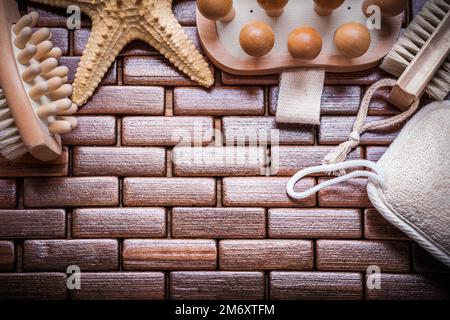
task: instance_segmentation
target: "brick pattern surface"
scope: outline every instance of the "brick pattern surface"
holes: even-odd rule
[[[324,155],[348,138],[363,94],[372,83],[389,75],[377,68],[353,73],[327,73],[322,104],[321,126],[281,125],[275,122],[279,75],[251,76],[234,75],[215,69],[215,85],[207,90],[188,79],[154,49],[141,41],[133,41],[122,50],[91,99],[79,111],[79,127],[62,138],[65,146],[61,157],[49,163],[39,162],[28,156],[12,164],[0,157],[0,299],[181,299],[335,299],[346,300],[377,299],[449,299],[449,270],[390,224],[373,208],[367,196],[365,179],[357,179],[324,190],[303,200],[295,201],[286,196],[285,187],[290,176],[301,169],[320,164]],[[54,43],[63,49],[61,63],[69,67],[72,80],[90,32],[91,21],[83,15],[81,30],[66,30],[66,10],[20,0],[23,12],[37,10],[41,15],[40,25],[51,28]],[[369,132],[362,135],[361,146],[352,151],[349,158],[377,161],[400,131],[400,126],[391,131]],[[200,51],[195,18],[195,0],[174,0],[173,11]],[[371,105],[368,121],[383,119],[400,112],[386,101],[389,90],[380,90]],[[82,290],[68,290],[66,268],[75,264],[82,269]],[[367,289],[367,267],[373,265],[381,267],[381,290]],[[304,190],[329,178],[322,173],[302,180],[295,188]],[[416,14],[425,1],[413,0],[405,17],[405,23]]]

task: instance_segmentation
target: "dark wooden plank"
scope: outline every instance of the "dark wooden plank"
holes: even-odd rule
[[[103,240],[28,240],[24,242],[23,263],[24,270],[29,271],[66,271],[67,267],[72,265],[76,265],[83,271],[109,271],[118,270],[119,266],[118,253],[118,240]]]
[[[170,275],[170,298],[176,300],[262,300],[264,297],[264,274],[261,272],[230,272],[207,271],[203,272],[172,272]]]
[[[172,208],[172,236],[176,238],[263,238],[266,234],[266,223],[265,210],[261,208]]]
[[[165,298],[165,275],[161,272],[135,272],[131,273],[121,272],[105,273],[98,272],[94,273],[82,273],[82,286],[81,290],[75,290],[71,291],[71,298],[77,300],[161,300]]]
[[[268,216],[268,233],[270,238],[360,238],[362,234],[361,217],[359,210],[353,209],[288,209],[270,209]]]
[[[154,238],[165,237],[166,233],[166,214],[165,209],[161,208],[86,208],[84,209],[75,209],[72,214],[72,236],[76,238],[147,238],[145,237]]]
[[[276,300],[363,300],[363,276],[359,273],[344,273],[322,272],[270,272],[270,298]]]
[[[0,300],[22,299],[33,300],[62,300],[67,298],[66,274],[62,273],[0,273]]]
[[[45,209],[41,210],[0,210],[0,239],[36,239],[59,238],[64,238],[66,234],[66,215],[64,209]]]
[[[225,270],[309,270],[313,268],[313,249],[311,241],[301,240],[223,240],[219,242],[219,259],[220,269]]]
[[[128,270],[212,270],[216,268],[217,252],[215,240],[186,240],[162,239],[160,240],[125,240],[123,246],[123,269]]]
[[[350,240],[318,240],[316,243],[316,262],[318,270],[341,271],[361,271],[365,272],[369,266],[374,265],[379,266],[382,272],[408,272],[410,268],[410,247],[407,242],[387,241],[372,241]]]

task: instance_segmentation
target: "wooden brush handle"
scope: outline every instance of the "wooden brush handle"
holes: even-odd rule
[[[2,57],[0,60],[0,85],[5,93],[8,105],[14,118],[16,127],[19,129],[21,136],[23,142],[31,154],[37,158],[44,161],[51,160],[60,155],[62,150],[61,143],[59,136],[51,137],[45,124],[41,122],[30,103],[19,72],[16,63],[11,38],[11,29],[14,23],[20,19],[20,14],[18,10],[16,2],[12,0],[0,0],[0,47],[2,51]]]
[[[420,98],[424,92],[428,84],[450,54],[450,12],[449,12],[419,53],[407,68],[397,82],[390,94],[389,101],[401,109],[404,110],[408,109],[415,99]]]

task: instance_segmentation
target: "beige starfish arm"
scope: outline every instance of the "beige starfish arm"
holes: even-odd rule
[[[145,21],[140,22],[145,31],[140,37],[154,47],[178,68],[193,80],[206,87],[210,87],[214,82],[214,76],[210,66],[189,38],[182,27],[178,22],[172,11],[171,5],[171,1],[147,0],[146,5],[141,7],[141,14],[145,17]]]
[[[84,13],[88,14],[90,17],[96,11],[95,7],[105,2],[103,1],[105,0],[30,0],[30,1],[47,5],[58,7],[65,8],[65,9],[71,5],[75,5],[79,6],[81,11]]]
[[[77,69],[73,85],[73,91],[72,100],[79,106],[83,105],[87,101],[99,84],[101,80],[121,50],[131,40],[126,35],[126,25],[120,23],[119,19],[109,15],[108,18],[98,18],[92,21],[92,29],[90,37],[84,51]]]

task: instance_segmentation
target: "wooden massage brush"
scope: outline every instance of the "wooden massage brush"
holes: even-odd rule
[[[45,28],[33,29],[37,25],[39,17],[35,11],[21,17],[16,2],[12,0],[1,0],[0,5],[0,45],[1,49],[0,70],[0,152],[6,159],[14,161],[28,152],[36,158],[43,161],[53,160],[61,154],[62,150],[60,134],[69,132],[77,126],[77,119],[71,115],[78,110],[69,98],[72,93],[72,86],[67,84],[68,68],[64,66],[58,66],[58,61],[62,54],[61,49],[53,46],[49,29]]]
[[[381,66],[382,69],[394,75],[399,77],[389,97],[389,101],[402,110],[408,109],[414,101],[419,99],[426,91],[434,100],[444,100],[450,91],[450,0],[429,0],[413,20],[397,43],[385,58]]]
[[[395,43],[400,33],[402,19],[401,14],[407,6],[407,0],[384,0],[379,7],[383,16],[381,29],[368,29],[367,9],[372,5],[380,5],[379,1],[374,0],[363,2],[359,0],[311,0],[299,1],[277,0],[242,0],[234,2],[230,0],[204,0],[198,2],[197,25],[201,42],[205,52],[211,61],[225,72],[241,75],[260,75],[281,73],[280,86],[277,111],[277,122],[289,123],[320,124],[320,105],[325,76],[325,72],[346,72],[361,71],[377,66]],[[221,12],[212,17],[211,12]]]

